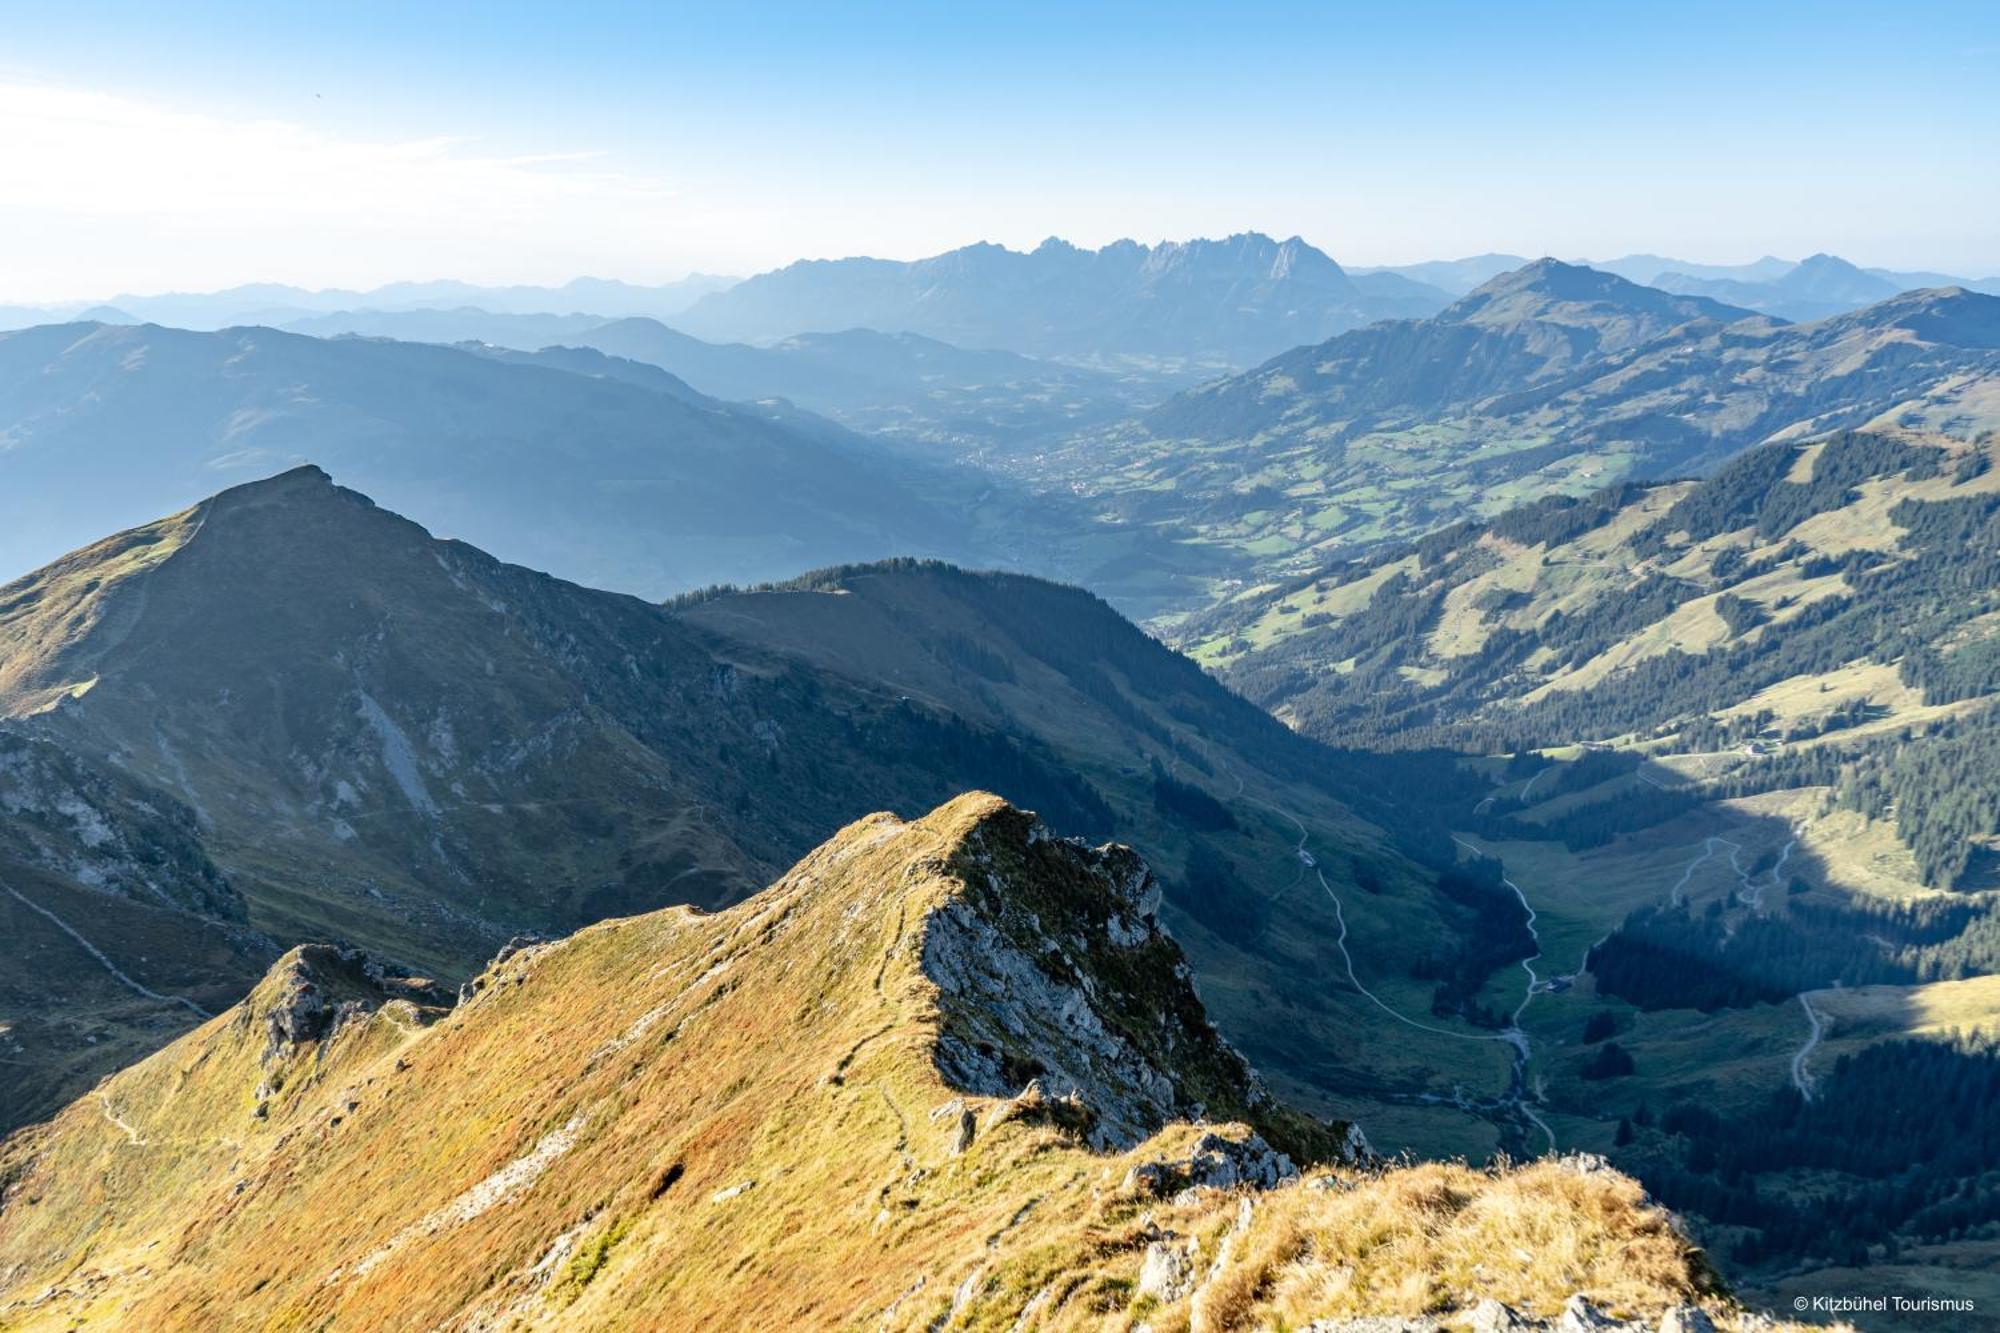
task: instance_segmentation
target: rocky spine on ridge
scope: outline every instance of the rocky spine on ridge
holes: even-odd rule
[[[454,1003],[451,993],[428,979],[417,977],[346,945],[310,944],[294,948],[275,963],[263,982],[237,1011],[236,1023],[254,1027],[260,1023],[267,1040],[260,1060],[267,1065],[295,1054],[303,1045],[327,1040],[346,1024],[396,999],[421,1009],[444,1010]]]
[[[1055,837],[1025,812],[1002,806],[989,812],[964,840],[953,868],[966,887],[926,918],[922,956],[924,971],[939,988],[943,1023],[936,1050],[939,1072],[969,1093],[1013,1097],[1033,1080],[1045,1096],[1077,1099],[1090,1115],[1089,1142],[1100,1149],[1127,1148],[1171,1119],[1244,1118],[1272,1103],[1242,1058],[1214,1031],[1200,1005],[1179,948],[1159,928],[1160,889],[1146,863],[1131,849],[1113,845],[1092,849]]]

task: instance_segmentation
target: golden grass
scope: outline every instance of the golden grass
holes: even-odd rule
[[[1280,1190],[1204,1198],[1154,1212],[1153,1225],[1169,1233],[1200,1238],[1202,1262],[1214,1266],[1192,1295],[1147,1314],[1155,1331],[1184,1326],[1199,1333],[1302,1326],[1319,1319],[1372,1315],[1442,1315],[1467,1311],[1482,1298],[1497,1298],[1524,1312],[1555,1315],[1568,1295],[1581,1292],[1607,1311],[1650,1312],[1680,1301],[1704,1301],[1721,1310],[1716,1283],[1699,1254],[1635,1182],[1612,1171],[1547,1162],[1480,1172],[1462,1165],[1431,1163],[1378,1173],[1346,1172],[1317,1176]]]
[[[264,1057],[271,986],[0,1149],[0,1327],[645,1329],[669,1327],[964,1329],[1129,1327],[1251,1328],[1327,1315],[1463,1309],[1485,1295],[1546,1313],[1579,1289],[1606,1306],[1652,1311],[1708,1289],[1702,1259],[1626,1177],[1544,1164],[1490,1173],[1442,1165],[1362,1172],[1250,1194],[1211,1190],[1159,1200],[1122,1185],[1133,1164],[1183,1159],[1204,1132],[1242,1137],[1246,1127],[1170,1125],[1129,1153],[1093,1153],[1056,1124],[949,1086],[934,1065],[941,997],[921,965],[930,913],[968,892],[961,852],[1004,808],[991,797],[966,797],[908,825],[880,816],[853,824],[758,897],[715,916],[678,909],[601,924],[492,968],[477,1000],[428,1025],[410,1005],[390,1004],[270,1066]],[[1167,1231],[1198,1239],[1204,1260],[1198,1288],[1163,1306],[1136,1295],[1147,1246]],[[958,1143],[960,1098],[978,1126],[969,1146]]]
[[[116,594],[127,580],[157,566],[184,546],[200,527],[200,506],[97,542],[0,588],[0,716],[25,716],[51,708],[63,699],[87,692],[97,679],[87,664],[66,661],[66,654],[108,616],[120,610]]]
[[[1957,1034],[1990,1033],[2000,1029],[2000,976],[1982,976],[1906,987],[1885,985],[1825,989],[1811,993],[1811,1003],[1828,1021],[1828,1042],[1850,1038],[1950,1037]]]

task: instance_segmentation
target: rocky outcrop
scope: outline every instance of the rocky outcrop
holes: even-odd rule
[[[1305,1326],[1305,1333],[1583,1333],[1718,1333],[1718,1324],[1698,1306],[1684,1305],[1670,1308],[1657,1319],[1620,1320],[1604,1313],[1581,1294],[1571,1296],[1557,1319],[1546,1320],[1520,1314],[1503,1303],[1491,1299],[1483,1300],[1468,1313],[1448,1320],[1427,1316],[1365,1316],[1317,1320]],[[1760,1316],[1747,1315],[1729,1326],[1745,1333],[1776,1327]]]
[[[1208,1023],[1181,951],[1159,925],[1160,888],[1144,861],[1131,849],[1115,845],[1093,848],[1055,837],[1031,815],[997,802],[963,842],[952,868],[966,889],[935,908],[923,924],[922,967],[937,990],[943,1021],[935,1056],[940,1073],[955,1087],[982,1096],[1019,1099],[1032,1084],[1041,1103],[1073,1103],[1067,1119],[1088,1121],[1084,1139],[1098,1149],[1129,1148],[1171,1120],[1244,1120],[1275,1107],[1251,1069]]]
[[[1129,1170],[1124,1181],[1125,1188],[1158,1196],[1172,1195],[1188,1189],[1252,1187],[1269,1189],[1300,1174],[1289,1155],[1276,1151],[1254,1132],[1238,1139],[1213,1131],[1198,1138],[1186,1158],[1142,1162]]]
[[[1619,1319],[1601,1310],[1583,1294],[1571,1294],[1558,1317],[1551,1321],[1523,1315],[1497,1300],[1483,1300],[1465,1317],[1462,1325],[1440,1325],[1434,1321],[1421,1322],[1422,1328],[1462,1327],[1469,1333],[1718,1333],[1718,1323],[1701,1307],[1685,1303],[1668,1308],[1655,1319]],[[1729,1326],[1747,1333],[1774,1327],[1763,1316],[1746,1314],[1733,1321]],[[1320,1333],[1342,1333],[1367,1321],[1324,1321],[1309,1326]],[[1417,1323],[1379,1321],[1381,1329],[1419,1327]]]
[[[287,952],[274,966],[238,1014],[237,1022],[260,1027],[266,1039],[260,1061],[267,1067],[290,1059],[307,1045],[325,1042],[352,1020],[373,1012],[389,1000],[406,1000],[421,1012],[446,1008],[452,1003],[451,993],[427,979],[413,976],[349,946],[310,943]]]
[[[551,943],[547,936],[531,932],[511,937],[499,950],[481,973],[461,984],[455,999],[461,1005],[471,1003],[497,984],[506,983],[519,984],[525,980],[527,966],[535,956]]]
[[[1149,1242],[1141,1266],[1136,1289],[1139,1296],[1163,1303],[1170,1303],[1180,1300],[1192,1291],[1198,1274],[1198,1252],[1184,1238],[1174,1237]]]

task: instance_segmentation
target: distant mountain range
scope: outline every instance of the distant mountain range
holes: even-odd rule
[[[0,333],[0,570],[23,571],[108,529],[198,498],[218,483],[320,457],[397,504],[426,511],[443,531],[578,581],[656,597],[718,581],[754,582],[838,562],[912,553],[1089,578],[1138,552],[1123,539],[1003,480],[901,452],[796,408],[721,403],[655,367],[603,357],[495,356],[450,347],[360,339],[322,339],[258,328],[209,333],[83,324]],[[1186,559],[1136,565],[1133,591]]]
[[[768,343],[802,332],[860,328],[916,333],[967,348],[1004,350],[1108,366],[1227,368],[1253,364],[1283,349],[1383,318],[1431,314],[1450,299],[1442,292],[1393,273],[1352,278],[1327,255],[1296,237],[1281,242],[1254,232],[1223,239],[1143,245],[1126,239],[1092,252],[1053,238],[1028,253],[982,243],[911,263],[869,258],[802,261],[701,298],[674,323],[699,338]]]
[[[1791,320],[1808,321],[1844,313],[1890,298],[1910,288],[1912,284],[1897,277],[1868,272],[1832,255],[1817,254],[1767,280],[1703,276],[1672,269],[1654,277],[1654,285],[1669,291],[1704,295]],[[1964,283],[1932,283],[1928,286],[1969,286]]]
[[[1906,425],[1972,434],[2000,423],[2000,298],[1951,289],[1903,293],[1862,310],[1807,324],[1790,324],[1699,296],[1676,296],[1577,266],[1544,259],[1493,280],[1431,320],[1385,322],[1287,353],[1254,370],[1180,394],[1132,425],[1084,436],[1017,469],[1032,484],[1082,495],[1102,513],[1236,554],[1252,582],[1308,568],[1337,552],[1407,538],[1471,514],[1491,515],[1546,493],[1583,494],[1614,481],[1701,473],[1763,439],[1860,425],[1885,414]]]
[[[0,306],[0,329],[83,320],[113,323],[153,323],[204,331],[244,325],[282,325],[344,310],[400,311],[415,310],[446,311],[473,306],[490,313],[519,314],[589,312],[603,319],[629,315],[672,317],[702,296],[730,286],[736,279],[696,274],[672,283],[648,286],[608,279],[578,278],[560,286],[485,286],[456,281],[400,282],[365,290],[309,289],[281,284],[250,284],[210,293],[124,294],[103,302],[74,302],[43,306]]]
[[[884,333],[866,329],[796,334],[767,346],[704,342],[644,316],[607,321],[594,316],[510,315],[465,309],[338,312],[289,323],[287,330],[321,336],[358,335],[421,342],[475,342],[528,352],[555,346],[590,349],[663,368],[713,397],[735,401],[781,398],[869,434],[949,447],[955,457],[1035,445],[1151,407],[1188,380],[1131,371],[1115,373],[1002,351],[971,351],[913,333]]]
[[[1250,374],[1216,382],[1179,396],[1149,415],[1146,425],[1158,434],[1220,439],[1256,437],[1288,423],[1307,402],[1316,423],[1361,423],[1373,414],[1415,410],[1429,413],[1500,392],[1518,391],[1571,374],[1580,367],[1633,349],[1692,323],[1731,323],[1751,313],[1702,297],[1671,295],[1594,270],[1543,259],[1489,281],[1430,320],[1390,322],[1286,353]]]
[[[2000,296],[2000,274],[1971,279],[1937,272],[1861,268],[1836,256],[1820,253],[1798,262],[1767,256],[1742,265],[1709,265],[1657,255],[1634,254],[1608,260],[1577,260],[1573,263],[1621,276],[1631,282],[1683,294],[1705,295],[1745,308],[1793,320],[1812,320],[1860,308],[1904,291],[1955,286]],[[1455,260],[1350,270],[1354,274],[1400,275],[1459,296],[1492,279],[1529,263],[1524,256],[1495,253]]]
[[[1740,449],[1782,432],[1857,425],[1884,411],[1959,426],[1994,419],[1996,298],[1954,289],[1908,293],[1826,320],[1794,325],[1699,293],[1670,292],[1546,259],[1500,276],[1430,318],[1377,321],[1162,401],[1170,379],[867,329],[794,335],[766,345],[706,342],[653,320],[444,311],[332,312],[307,327],[471,341],[461,346],[240,329],[204,334],[149,327],[47,326],[0,336],[1,479],[0,567],[20,569],[226,478],[319,456],[385,497],[505,555],[585,582],[658,596],[710,582],[758,582],[819,564],[912,553],[1083,580],[1143,617],[1200,608],[1206,579],[1263,576],[1545,494],[1710,468]],[[1787,273],[1797,289],[1822,291],[1844,276],[1831,260]],[[69,483],[84,458],[112,468],[90,487]],[[1047,262],[1099,265],[1107,254],[1065,250]],[[1183,248],[1185,265],[1214,267],[1216,254]],[[1301,252],[1287,271],[1316,271]]]
[[[643,287],[581,278],[560,288],[486,288],[458,282],[406,283],[360,292],[254,285],[211,294],[123,295],[91,306],[0,307],[0,328],[77,320],[123,323],[153,322],[200,331],[256,323],[314,333],[362,332],[438,341],[564,339],[595,323],[633,317],[672,321],[674,328],[710,342],[773,344],[801,335],[861,330],[915,335],[974,351],[1003,351],[1112,369],[1189,377],[1248,367],[1280,351],[1380,319],[1434,314],[1452,295],[1399,273],[1348,274],[1329,256],[1296,237],[1281,242],[1254,232],[1227,238],[1143,245],[1127,239],[1091,252],[1053,238],[1026,254],[983,243],[911,262],[867,258],[801,261],[743,282],[700,275],[663,287]]]
[[[468,305],[445,308],[381,309],[345,309],[280,321],[273,325],[285,331],[320,337],[363,336],[401,341],[448,344],[478,342],[530,351],[553,345],[576,345],[592,331],[612,322],[599,314],[510,313]]]
[[[1255,232],[1147,246],[1126,239],[1092,252],[1053,237],[1027,254],[981,243],[913,262],[863,258],[801,261],[747,280],[701,274],[658,286],[582,277],[558,286],[487,286],[457,281],[399,282],[361,291],[254,283],[211,293],[122,294],[103,301],[0,305],[0,330],[54,322],[157,323],[202,331],[256,323],[318,334],[357,332],[424,341],[488,340],[533,349],[585,328],[631,317],[659,320],[708,341],[770,343],[796,335],[861,329],[918,334],[969,349],[999,350],[1187,374],[1248,367],[1282,350],[1380,319],[1424,316],[1530,259],[1506,252],[1393,266],[1343,266],[1298,237],[1282,242]],[[1796,321],[1849,311],[1907,290],[1955,286],[2000,295],[2000,277],[1862,268],[1827,253],[1796,261],[1767,256],[1743,265],[1706,264],[1658,254],[1572,262],[1677,293],[1701,295]]]

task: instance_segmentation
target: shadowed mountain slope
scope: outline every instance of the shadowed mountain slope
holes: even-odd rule
[[[778,421],[762,410],[656,392],[637,384],[503,362],[447,347],[358,339],[320,339],[256,328],[197,333],[147,326],[63,325],[0,336],[0,569],[23,570],[114,528],[143,521],[165,504],[190,504],[224,482],[316,459],[400,508],[422,513],[443,531],[578,581],[657,595],[726,578],[774,577],[812,564],[914,551],[969,559],[987,552],[960,513],[943,510],[908,463],[845,431]]]
[[[824,696],[819,681],[739,652],[635,599],[578,588],[431,536],[309,467],[224,493],[183,514],[103,542],[7,588],[0,628],[0,703],[19,731],[61,746],[85,765],[115,755],[125,772],[177,794],[250,892],[261,918],[285,935],[332,927],[379,947],[394,945],[426,962],[482,956],[514,929],[579,922],[672,887],[675,899],[708,903],[735,897],[854,810],[841,804],[931,803],[949,792],[894,791],[896,764],[927,765],[925,720],[873,687]],[[879,792],[771,799],[790,769],[849,753],[851,783],[870,766],[852,727],[871,727]],[[1061,808],[1062,777],[994,734],[965,732],[962,747],[1047,774],[1043,802]],[[1097,808],[1077,790],[1076,822]]]
[[[1355,925],[1371,937],[1395,913],[1449,939],[1465,927],[1432,895],[1423,834],[1383,828],[1394,803],[1087,595],[1031,579],[904,564],[848,572],[863,594],[735,595],[699,600],[682,612],[570,585],[444,541],[306,467],[216,496],[190,511],[101,542],[0,591],[0,708],[22,753],[47,756],[21,771],[0,850],[38,878],[20,880],[22,920],[53,912],[35,938],[112,991],[119,1013],[75,1012],[111,1033],[157,1032],[219,1003],[284,945],[344,938],[449,980],[466,974],[509,938],[678,902],[732,902],[837,826],[872,808],[924,809],[968,788],[1004,789],[1066,833],[1121,836],[1177,866],[1168,909],[1215,980],[1216,1009],[1252,1050],[1309,1088],[1319,1069],[1359,1069],[1369,1041],[1344,1000],[1296,983],[1301,962],[1321,956],[1337,929],[1331,902],[1299,892],[1281,914],[1270,905],[1301,880],[1300,838],[1337,850],[1337,883],[1367,872],[1380,891]],[[81,1031],[41,1026],[64,982],[22,966],[13,1055],[24,1069],[98,1070]],[[159,922],[159,943],[100,940],[100,929],[138,918]],[[1299,1011],[1276,1047],[1253,1018],[1273,1004]],[[133,844],[155,849],[156,867],[118,852]],[[33,1100],[49,1086],[26,1074],[14,1085]],[[212,975],[201,960],[220,950],[236,961]]]

